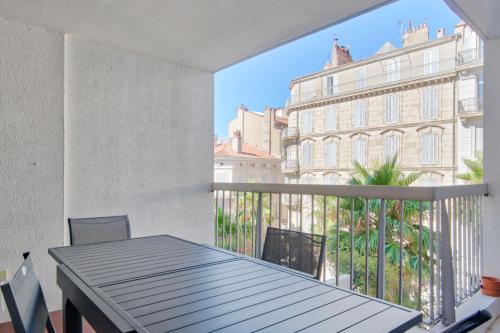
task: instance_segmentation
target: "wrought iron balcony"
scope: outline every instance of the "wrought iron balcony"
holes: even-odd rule
[[[337,85],[333,86],[292,95],[285,102],[285,110],[293,106],[308,103],[314,101],[355,94],[364,92],[375,89],[380,89],[395,85],[412,83],[412,82],[429,78],[455,73],[457,60],[453,57],[435,62],[421,65],[410,66],[400,68],[399,71],[387,72],[377,75],[369,75],[360,87],[360,83],[356,81],[341,82]]]
[[[298,127],[288,127],[282,130],[282,141],[285,142],[291,140],[296,140],[299,136],[299,131]]]
[[[287,175],[296,174],[299,172],[299,164],[298,160],[283,160],[281,163],[281,172]]]
[[[482,97],[478,98],[474,98],[462,99],[458,101],[458,115],[462,117],[468,117],[481,116],[483,112],[483,101]]]
[[[483,48],[481,47],[482,48],[477,48],[469,49],[458,52],[457,57],[457,65],[460,66],[483,62]]]

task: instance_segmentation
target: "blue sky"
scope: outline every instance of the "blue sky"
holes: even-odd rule
[[[409,19],[416,25],[426,22],[429,24],[431,38],[435,38],[437,28],[444,27],[447,34],[453,34],[454,26],[461,20],[440,0],[399,0],[399,1],[292,42],[259,55],[220,71],[215,74],[215,94],[214,98],[215,120],[215,132],[219,138],[227,137],[227,122],[235,117],[235,112],[238,105],[243,104],[253,111],[263,111],[264,106],[281,107],[289,95],[289,83],[294,78],[321,70],[329,56],[334,37],[338,38],[340,44],[350,46],[354,61],[372,56],[382,46],[385,41],[391,41],[396,47],[401,47],[400,28],[400,20],[406,26]]]

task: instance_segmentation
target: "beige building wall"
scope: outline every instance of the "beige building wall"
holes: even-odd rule
[[[399,163],[404,172],[425,171],[417,185],[455,184],[457,173],[465,171],[461,159],[472,157],[474,149],[482,149],[482,112],[473,112],[471,117],[463,117],[457,110],[461,93],[463,97],[478,96],[470,91],[478,89],[478,77],[482,72],[482,62],[475,61],[473,69],[457,67],[457,56],[463,49],[462,25],[457,25],[457,34],[443,37],[376,55],[368,59],[325,70],[311,75],[293,80],[290,86],[291,96],[286,111],[289,116],[289,127],[298,127],[300,135],[293,140],[284,141],[285,159],[299,161],[298,173],[285,173],[289,183],[346,183],[354,173],[353,162],[353,141],[361,137],[367,139],[366,166],[370,167],[374,161],[386,161],[384,138],[392,135],[399,137]],[[433,164],[424,163],[422,155],[423,137],[428,133],[437,133],[437,160]],[[437,114],[429,120],[423,116],[424,94],[425,89],[434,89],[437,94]],[[384,99],[389,95],[395,95],[399,98],[398,121],[387,123]],[[352,123],[357,101],[367,102],[365,126],[357,127]],[[326,165],[325,146],[330,141],[336,142],[336,166]],[[336,107],[336,130],[327,131],[325,125],[326,108]],[[386,65],[396,58],[400,66],[398,78],[392,81]],[[312,144],[312,165],[304,165],[303,148],[304,144]],[[308,112],[312,112],[312,132],[305,132],[303,120]],[[335,88],[328,84],[328,76],[334,76]],[[359,80],[360,73],[366,73],[366,80]],[[436,60],[429,63],[429,57]],[[416,40],[421,41],[422,34]]]

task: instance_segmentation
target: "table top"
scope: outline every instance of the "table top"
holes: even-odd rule
[[[140,327],[141,331],[154,333],[165,332],[297,332],[403,332],[421,321],[421,313],[397,305],[319,282],[305,274],[259,260],[239,255],[215,248],[186,241],[171,236],[164,235],[114,242],[49,249],[50,253],[58,263],[65,266],[95,293],[95,297],[104,302],[131,323],[131,327]]]

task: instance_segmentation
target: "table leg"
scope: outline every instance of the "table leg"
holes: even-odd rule
[[[82,333],[82,317],[80,313],[70,300],[70,299],[63,294],[63,333]]]

